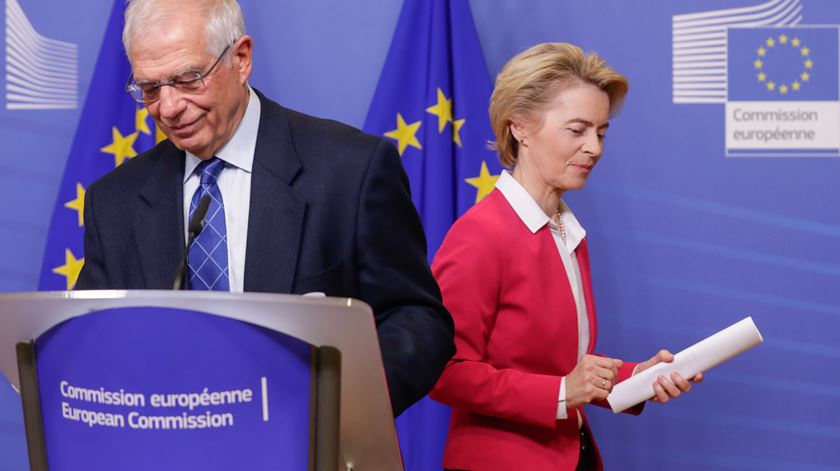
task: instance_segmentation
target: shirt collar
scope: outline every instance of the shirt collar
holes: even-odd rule
[[[232,137],[216,154],[216,157],[231,165],[250,173],[252,168],[261,112],[261,103],[255,92],[248,86],[249,98],[245,113]],[[184,177],[184,182],[190,177],[201,160],[190,152],[186,152],[186,159]]]
[[[548,223],[552,227],[557,227],[527,191],[508,171],[503,170],[495,186],[502,194],[522,221],[531,232],[535,233]],[[561,216],[566,232],[566,246],[572,252],[585,237],[586,233],[581,225],[566,203],[561,199],[560,204]]]
[[[504,170],[499,177],[495,186],[503,195],[519,217],[532,233],[536,233],[542,227],[549,222],[549,218],[531,196],[519,182],[512,177],[508,171]]]

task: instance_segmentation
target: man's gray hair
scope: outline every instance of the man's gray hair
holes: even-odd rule
[[[231,44],[245,34],[244,18],[240,7],[236,0],[205,0],[200,2],[206,18],[206,36],[208,52],[212,55],[219,55],[224,48]],[[128,4],[125,13],[125,26],[123,30],[122,39],[126,53],[130,52],[131,42],[135,40],[142,40],[142,34],[153,34],[161,27],[167,16],[171,16],[176,9],[182,9],[185,2],[174,0],[127,0]]]

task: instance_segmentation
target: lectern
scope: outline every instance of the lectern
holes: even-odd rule
[[[0,368],[7,379],[22,395],[31,469],[35,470],[150,469],[293,469],[364,471],[403,469],[372,311],[367,305],[355,299],[248,293],[241,294],[186,291],[80,291],[0,294]]]

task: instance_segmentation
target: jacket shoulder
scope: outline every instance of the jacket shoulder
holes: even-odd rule
[[[467,210],[453,225],[453,229],[486,232],[491,232],[495,234],[500,238],[506,238],[505,235],[513,232],[513,224],[520,220],[501,192],[497,190],[493,190],[490,194]]]
[[[91,184],[88,190],[103,191],[110,195],[123,194],[135,194],[130,190],[138,190],[144,184],[152,169],[156,167],[166,158],[173,158],[175,154],[181,152],[168,139],[159,143],[154,147],[134,157],[127,160],[121,165],[101,177]]]
[[[330,119],[316,117],[284,107],[270,100],[264,100],[263,105],[267,107],[266,111],[270,113],[279,113],[285,116],[294,143],[297,150],[305,149],[318,150],[334,155],[361,154],[369,155],[382,144],[389,142],[384,139],[364,132],[358,128]]]

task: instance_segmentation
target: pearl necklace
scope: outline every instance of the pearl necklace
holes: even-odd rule
[[[565,246],[567,238],[565,225],[562,218],[561,214],[561,210],[558,208],[557,213],[556,211],[558,225],[560,232],[561,238]]]

